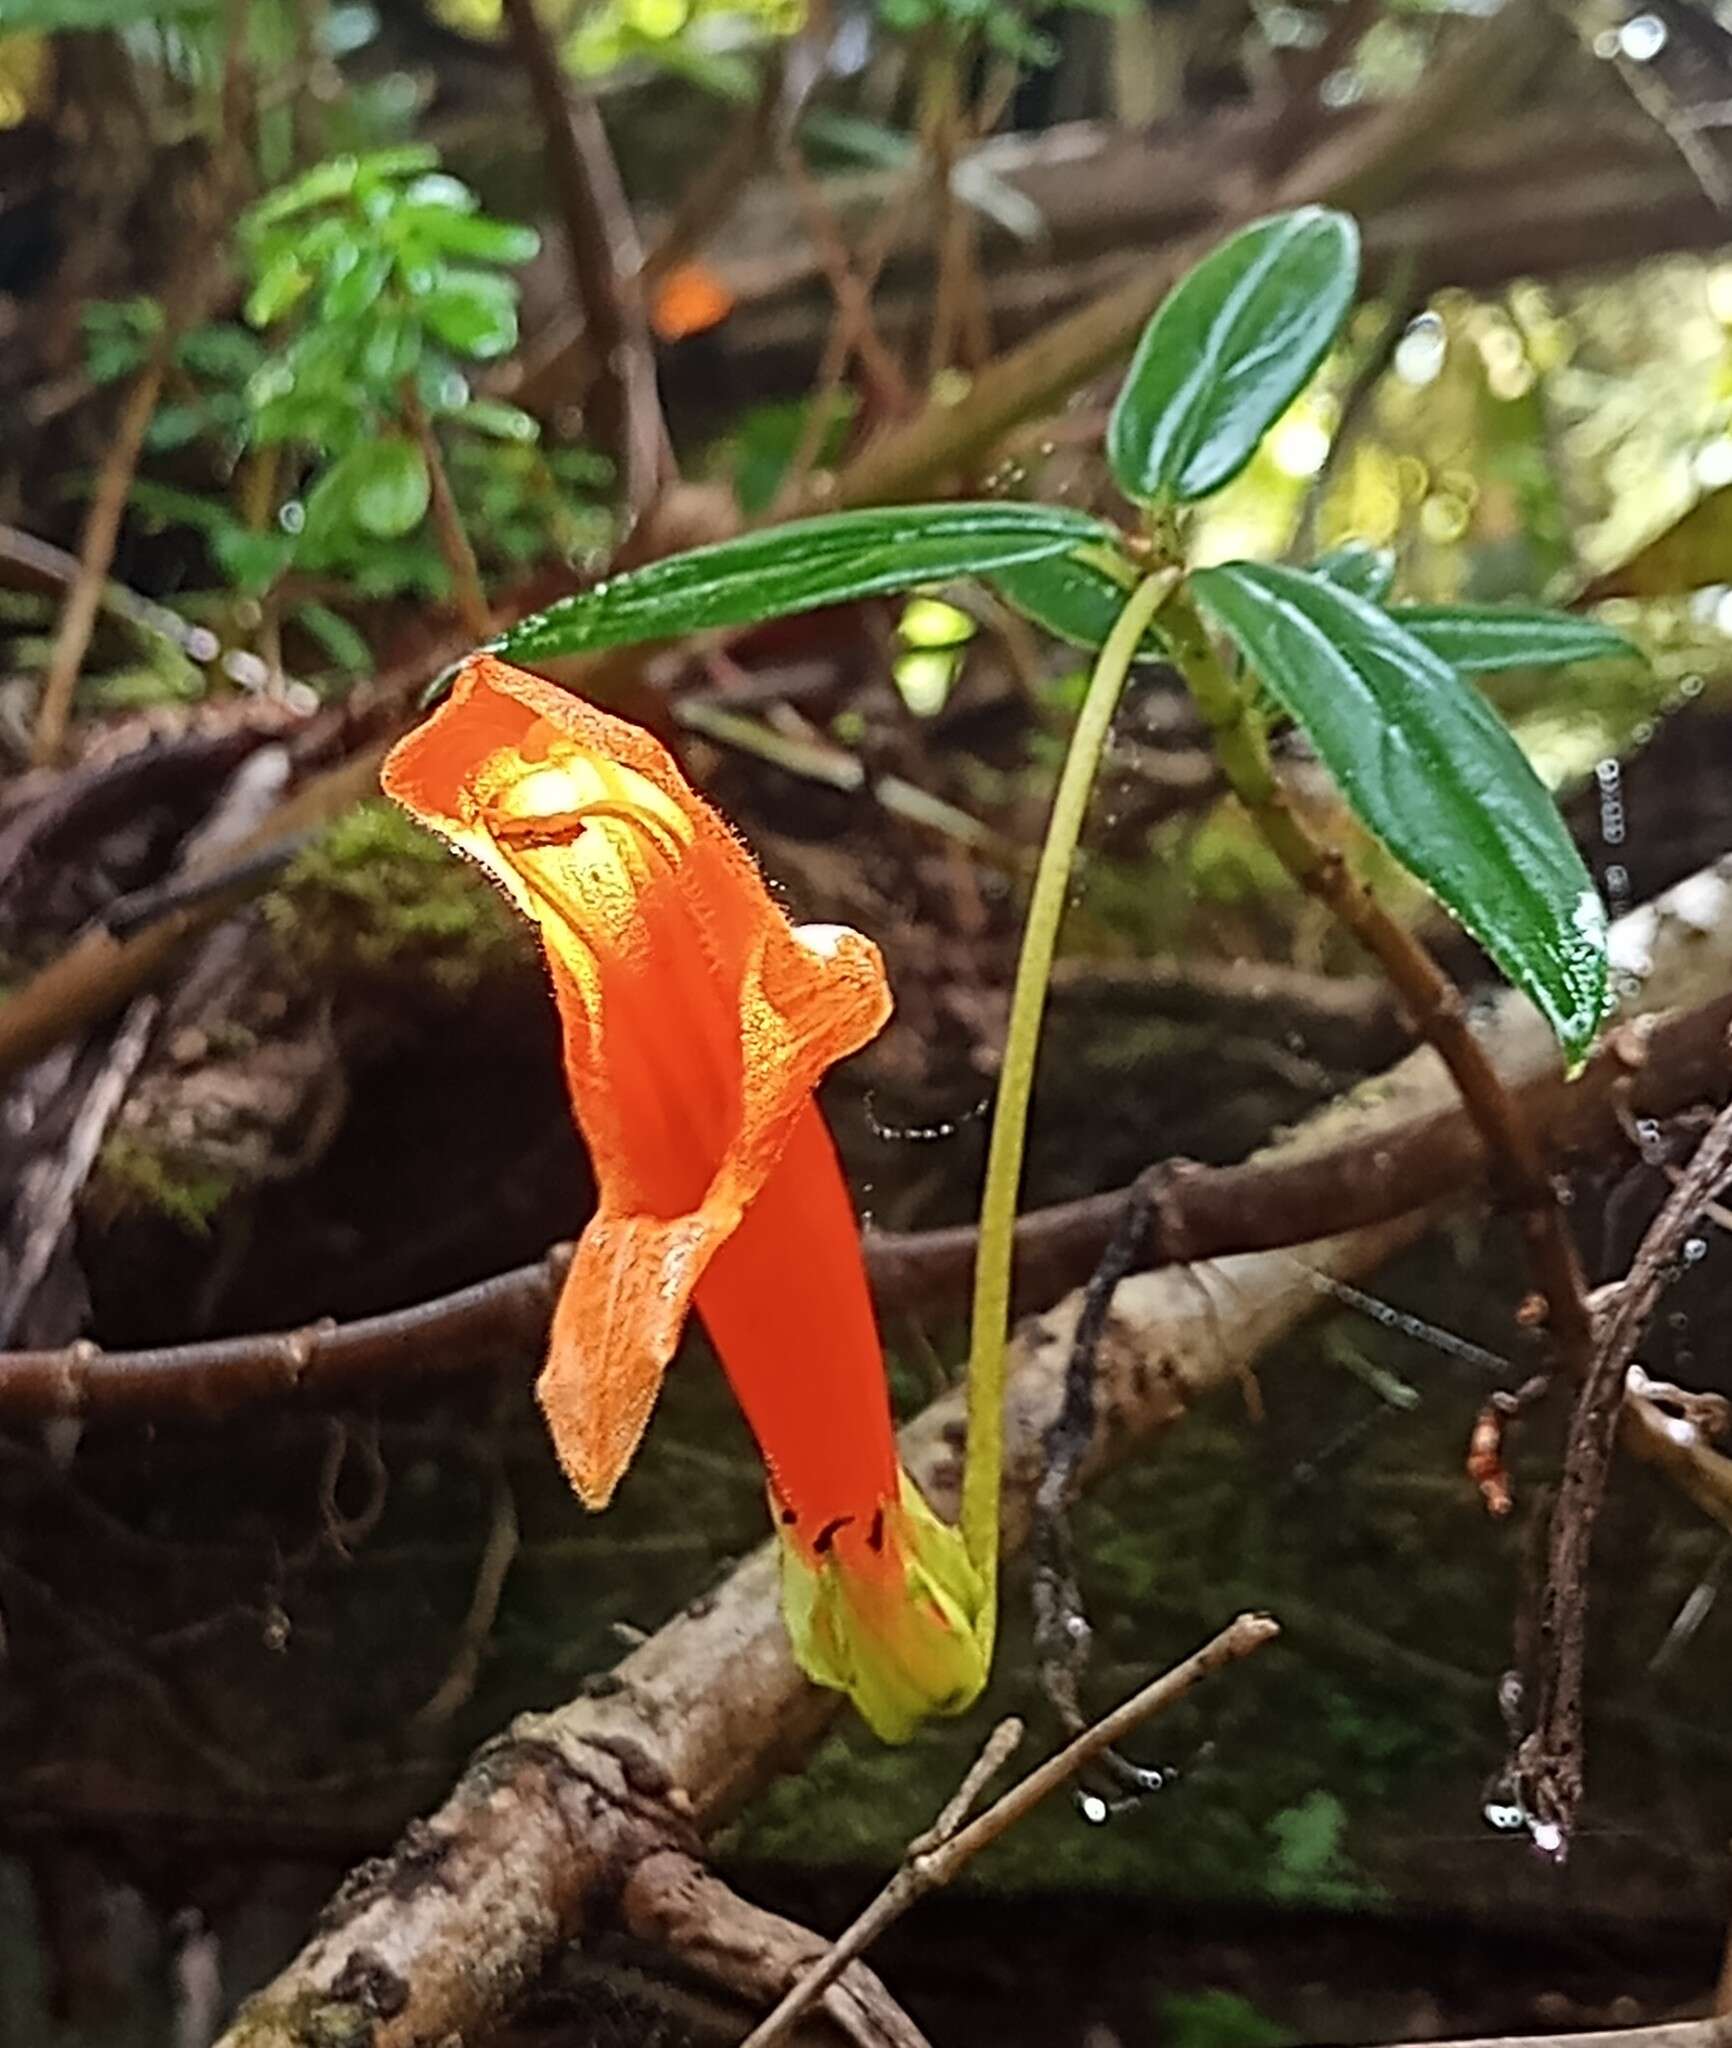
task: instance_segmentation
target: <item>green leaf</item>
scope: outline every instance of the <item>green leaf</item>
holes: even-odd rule
[[[475,212],[479,203],[473,191],[459,179],[442,172],[431,172],[417,178],[407,187],[402,196],[405,207],[449,213],[470,214]]]
[[[269,260],[261,270],[245,303],[245,317],[253,327],[265,327],[277,320],[303,297],[313,282],[312,275],[303,264],[298,250],[286,247]]]
[[[539,233],[532,227],[476,213],[459,213],[448,209],[417,206],[403,209],[397,218],[410,230],[443,255],[511,266],[527,263],[538,254],[541,244]]]
[[[363,248],[352,243],[342,257],[327,273],[321,300],[321,312],[325,319],[336,322],[354,320],[369,312],[389,281],[393,261],[387,251]]]
[[[348,620],[321,602],[308,601],[295,608],[292,619],[311,636],[330,659],[349,674],[357,675],[369,672],[373,665],[372,651],[367,641]]]
[[[1301,570],[1239,562],[1197,571],[1190,580],[1198,598],[1309,738],[1360,820],[1458,917],[1514,984],[1533,999],[1558,1035],[1572,1069],[1585,1058],[1607,1005],[1606,914],[1549,795],[1514,740],[1481,695],[1448,664],[1371,602]]]
[[[421,327],[412,316],[395,305],[388,304],[376,311],[368,322],[358,364],[362,376],[371,387],[393,389],[415,370],[420,360],[423,338]]]
[[[1135,565],[1119,551],[1100,546],[1015,564],[992,572],[988,580],[1007,603],[1057,638],[1090,652],[1103,645],[1129,594],[1140,579]],[[1165,660],[1165,647],[1158,633],[1152,631],[1144,638],[1139,659]]]
[[[1394,551],[1362,542],[1349,542],[1319,555],[1310,566],[1312,573],[1379,605],[1386,600],[1393,585],[1396,563]]]
[[[402,179],[435,169],[438,159],[438,151],[424,145],[404,145],[359,156],[346,154],[325,160],[256,202],[242,219],[243,233],[250,235],[390,180]]]
[[[516,285],[490,272],[454,268],[443,273],[431,290],[418,299],[419,311],[427,327],[455,353],[488,361],[510,352],[518,338]]]
[[[1498,606],[1413,604],[1394,607],[1390,614],[1406,632],[1463,674],[1487,674],[1512,669],[1558,665],[1610,657],[1638,657],[1638,650],[1622,635],[1592,619],[1550,609]]]
[[[388,438],[363,443],[342,460],[347,474],[348,507],[353,520],[362,531],[378,539],[397,539],[413,531],[426,515],[430,499],[430,476],[422,448],[407,440]]]
[[[8,0],[0,17],[0,34],[114,31],[161,21],[177,21],[215,13],[216,0]]]
[[[520,444],[533,444],[539,439],[540,426],[534,417],[516,406],[498,400],[476,399],[454,409],[447,415],[450,419],[490,438]]]
[[[881,593],[993,570],[1112,538],[1112,529],[1083,513],[1036,503],[935,503],[849,512],[795,522],[692,551],[609,580],[522,622],[492,645],[508,659],[531,660],[684,635],[709,628],[750,624]]]
[[[215,530],[211,537],[212,554],[224,575],[237,590],[258,596],[270,588],[288,567],[294,551],[293,538],[280,532],[256,531],[235,522]]]
[[[1186,504],[1222,487],[1244,468],[1263,437],[1309,380],[1347,317],[1357,284],[1359,244],[1355,223],[1343,214],[1313,207],[1271,217],[1244,228],[1197,266],[1170,292],[1145,328],[1109,422],[1106,448],[1114,475],[1127,496],[1143,504],[1167,497]]]

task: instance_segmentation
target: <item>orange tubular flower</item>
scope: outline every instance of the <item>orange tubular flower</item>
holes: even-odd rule
[[[562,1021],[568,1088],[596,1170],[599,1208],[581,1238],[556,1311],[538,1392],[563,1466],[587,1506],[605,1506],[637,1445],[694,1302],[763,1452],[782,1549],[784,1610],[800,1664],[815,1680],[847,1692],[885,1739],[904,1740],[924,1715],[966,1707],[985,1683],[980,1584],[956,1532],[937,1518],[899,1467],[884,1369],[851,1200],[812,1091],[825,1070],[880,1030],[892,1005],[877,948],[843,927],[793,927],[773,903],[752,860],[652,737],[544,681],[481,654],[464,665],[447,700],[391,752],[381,775],[386,793],[487,870],[540,932]]]

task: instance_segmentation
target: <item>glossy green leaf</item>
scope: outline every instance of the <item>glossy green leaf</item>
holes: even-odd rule
[[[419,303],[419,311],[429,330],[453,352],[479,360],[490,360],[510,352],[518,338],[516,286],[491,272],[454,268],[444,273]]]
[[[293,539],[279,532],[255,531],[236,522],[221,528],[212,535],[212,553],[228,582],[240,591],[259,596],[269,589],[286,570],[293,555]]]
[[[391,275],[392,261],[388,251],[357,248],[327,275],[321,297],[321,310],[326,319],[334,321],[354,320],[369,312],[381,295]]]
[[[1349,542],[1320,554],[1310,566],[1314,573],[1375,603],[1384,603],[1393,585],[1396,563],[1394,551],[1362,542]]]
[[[294,248],[285,248],[267,262],[258,275],[245,304],[245,317],[255,327],[267,327],[295,305],[311,286],[313,279]]]
[[[1403,629],[1460,672],[1470,675],[1494,673],[1511,669],[1560,665],[1603,658],[1636,656],[1637,651],[1624,636],[1593,619],[1551,609],[1507,606],[1416,605],[1395,606],[1390,613]]]
[[[422,449],[410,441],[389,438],[360,444],[344,461],[348,469],[349,508],[356,525],[376,539],[396,539],[414,530],[426,514],[430,500],[430,477]]]
[[[503,401],[481,399],[469,401],[452,410],[448,416],[455,421],[491,438],[521,444],[532,444],[539,439],[540,428],[536,418],[521,409]]]
[[[0,34],[114,31],[164,21],[178,21],[216,13],[216,0],[8,0],[0,13]]]
[[[1306,734],[1359,818],[1453,913],[1552,1024],[1573,1067],[1585,1057],[1606,1008],[1606,914],[1551,798],[1508,731],[1482,696],[1440,657],[1368,600],[1301,570],[1233,562],[1193,574],[1195,595]]]
[[[415,179],[402,194],[404,206],[460,214],[474,214],[480,203],[474,192],[459,179],[443,172],[432,172]]]
[[[1009,502],[931,504],[840,513],[778,526],[679,555],[604,582],[522,622],[492,645],[506,658],[532,660],[684,635],[710,628],[750,624],[886,592],[973,574],[1110,540],[1112,530],[1090,516],[1066,508]]]
[[[1092,652],[1102,646],[1140,575],[1135,565],[1118,550],[1100,546],[1018,563],[993,571],[987,579],[1008,604],[1058,639]],[[1144,640],[1141,659],[1165,659],[1164,648],[1158,634],[1151,632]]]
[[[404,145],[361,155],[346,154],[327,159],[257,201],[242,219],[243,232],[251,234],[340,200],[347,199],[358,190],[434,170],[438,161],[438,151],[424,145]]]
[[[535,228],[478,214],[415,206],[403,209],[398,218],[423,242],[445,255],[504,265],[520,265],[533,259],[540,250],[540,237]]]
[[[360,353],[358,366],[363,377],[374,388],[393,388],[414,371],[420,360],[423,336],[419,323],[397,305],[388,304],[376,310],[368,322]]]
[[[1252,223],[1217,249],[1173,288],[1145,328],[1109,421],[1106,451],[1119,486],[1132,500],[1192,502],[1225,485],[1246,466],[1264,435],[1308,382],[1348,315],[1357,283],[1360,240],[1350,217],[1313,206]]]

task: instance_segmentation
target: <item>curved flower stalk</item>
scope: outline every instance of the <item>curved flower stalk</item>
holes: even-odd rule
[[[814,1680],[846,1692],[882,1738],[904,1740],[924,1716],[966,1707],[985,1684],[990,1634],[983,1586],[958,1537],[923,1501],[896,1457],[883,1360],[851,1200],[813,1092],[825,1069],[875,1036],[892,1007],[878,948],[845,927],[790,925],[748,855],[652,736],[485,654],[465,663],[446,701],[390,753],[381,776],[387,794],[485,868],[540,931],[561,1019],[568,1087],[598,1178],[599,1209],[581,1237],[555,1313],[538,1393],[563,1467],[587,1506],[604,1507],[634,1453],[690,1307],[696,1306],[764,1455],[783,1557],[783,1608],[798,1661]]]

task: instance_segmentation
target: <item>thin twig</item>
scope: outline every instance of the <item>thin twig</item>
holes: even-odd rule
[[[0,1004],[0,1079],[32,1061],[63,1039],[115,1009],[161,974],[187,940],[259,892],[263,876],[246,870],[249,857],[301,837],[310,827],[328,822],[376,791],[377,771],[386,747],[381,742],[311,780],[280,804],[258,831],[233,850],[236,878],[220,894],[202,901],[185,902],[122,941],[99,921],[91,925],[61,955]]]
[[[1244,1614],[1189,1658],[1155,1680],[1030,1773],[977,1819],[946,1837],[935,1827],[936,1841],[916,1843],[897,1873],[833,1946],[822,1962],[805,1976],[742,2044],[742,2048],[772,2048],[842,1971],[922,1896],[949,1883],[973,1857],[1026,1817],[1032,1809],[1147,1720],[1177,1702],[1210,1675],[1256,1651],[1280,1634],[1277,1622],[1265,1615]]]
[[[711,240],[734,210],[744,190],[793,125],[806,92],[820,73],[817,64],[807,63],[800,82],[790,87],[791,69],[787,52],[779,44],[766,54],[755,99],[742,112],[718,151],[701,164],[656,242],[645,255],[637,281],[646,304],[653,302],[656,288]]]
[[[1614,1445],[1625,1408],[1626,1381],[1643,1332],[1707,1203],[1732,1176],[1732,1107],[1716,1120],[1641,1242],[1625,1283],[1619,1288],[1576,1400],[1550,1532],[1548,1570],[1539,1623],[1539,1690],[1533,1727],[1513,1761],[1515,1779],[1536,1843],[1559,1858],[1566,1853],[1583,1789],[1583,1676],[1587,1637],[1588,1581],[1594,1527],[1604,1499]]]
[[[1501,2036],[1438,2042],[1392,2044],[1392,2048],[1732,2048],[1732,2022],[1717,2018],[1665,2023],[1621,2029],[1526,2036]]]
[[[843,322],[873,389],[874,407],[892,417],[904,417],[914,408],[914,397],[900,368],[877,331],[871,308],[871,287],[856,270],[827,199],[805,165],[796,144],[789,142],[782,148],[780,165],[795,197],[835,299],[839,326]]]
[[[564,70],[533,0],[502,0],[508,30],[531,89],[542,126],[547,165],[555,189],[577,293],[583,309],[593,383],[584,408],[597,445],[613,460],[623,501],[633,519],[642,513],[672,469],[671,449],[662,415],[638,274],[641,269],[634,225],[608,139],[592,97],[575,86]]]
[[[462,623],[478,644],[490,639],[494,628],[475,552],[455,499],[436,434],[412,376],[401,384],[399,400],[404,420],[420,448],[429,476],[433,525],[440,552],[451,575],[453,598]]]
[[[150,359],[130,389],[97,476],[81,536],[78,571],[60,619],[39,704],[32,741],[32,760],[41,767],[55,762],[63,752],[77,682],[104,597],[121,524],[145,436],[155,412],[178,330],[170,323],[165,325]]]
[[[459,1629],[456,1648],[440,1685],[406,1721],[405,1733],[412,1744],[441,1739],[450,1720],[471,1698],[497,1617],[507,1577],[518,1553],[520,1530],[513,1487],[501,1455],[494,1476],[492,1516],[475,1577],[469,1608]]]
[[[1066,1371],[1063,1400],[1043,1439],[1044,1471],[1035,1495],[1033,1599],[1036,1647],[1043,1688],[1067,1733],[1077,1735],[1088,1725],[1080,1696],[1091,1644],[1091,1632],[1077,1582],[1068,1516],[1076,1492],[1081,1461],[1094,1434],[1097,1354],[1117,1287],[1143,1259],[1162,1175],[1157,1167],[1134,1183],[1112,1236],[1084,1292]],[[1148,1789],[1137,1770],[1108,1751],[1107,1764],[1134,1792]]]
[[[557,1246],[544,1258],[456,1292],[377,1317],[143,1351],[105,1353],[91,1345],[0,1355],[0,1415],[197,1414],[295,1394],[316,1402],[384,1384],[394,1375],[460,1372],[488,1358],[517,1358],[540,1343],[569,1248]],[[1458,1103],[1434,1107],[1439,1085],[1428,1075],[1418,1111],[1392,1071],[1372,1078],[1361,1100],[1332,1107],[1270,1152],[1226,1168],[1174,1162],[1162,1169],[1159,1242],[1143,1244],[1139,1265],[1169,1265],[1298,1245],[1461,1198],[1484,1180],[1486,1152]],[[1613,1028],[1578,1079],[1568,1083],[1536,1017],[1515,997],[1506,998],[1507,1026],[1491,1025],[1486,1038],[1552,1161],[1614,1155],[1626,1142],[1623,1114],[1659,1119],[1727,1090],[1725,1038],[1732,1019],[1731,971],[1712,933],[1678,919],[1673,943],[1660,945],[1643,1001],[1667,1012]],[[1124,1189],[1023,1214],[1016,1229],[1018,1299],[1025,1307],[1052,1300],[1091,1273],[1132,1193]],[[866,1238],[867,1261],[879,1312],[967,1300],[976,1236],[958,1227]],[[1678,1444],[1655,1424],[1636,1447],[1689,1490],[1694,1472],[1728,1465],[1704,1446]],[[0,1069],[31,1042],[6,1030],[23,993],[0,1005]],[[1632,914],[1651,942],[1673,925],[1648,908]],[[1680,899],[1699,899],[1713,870],[1681,885]]]

